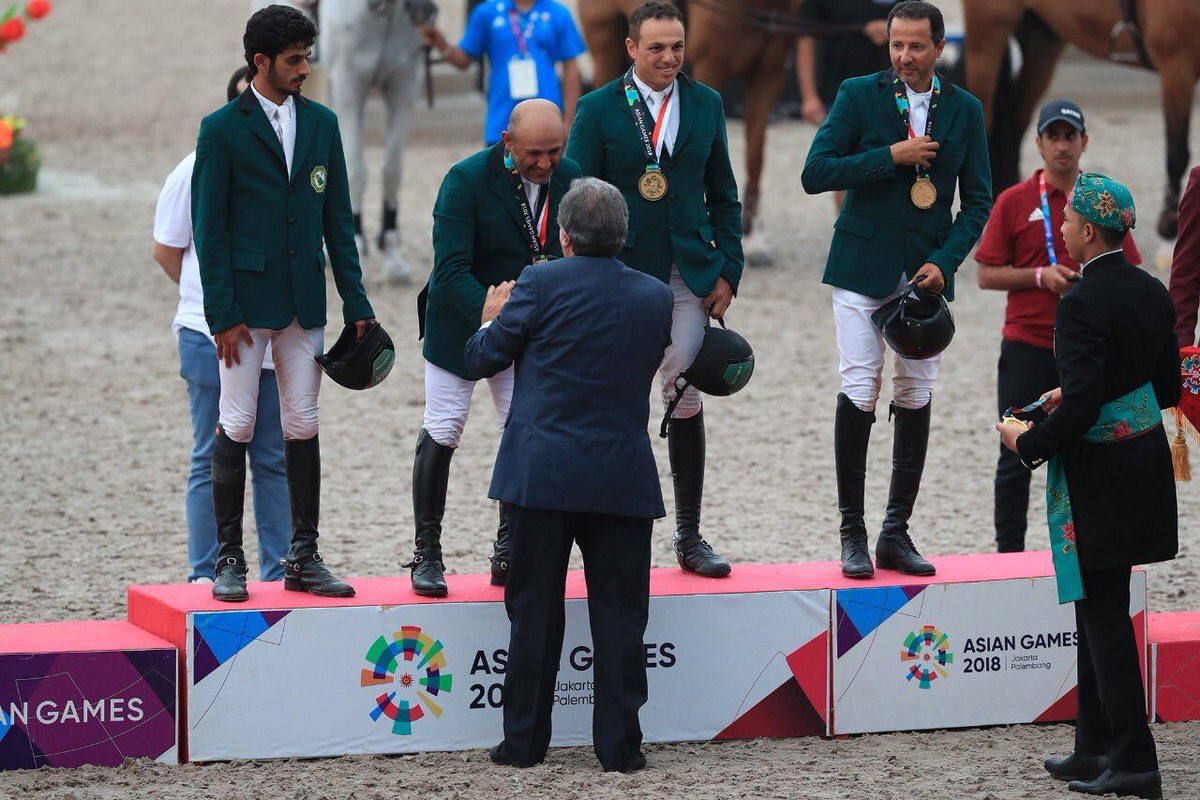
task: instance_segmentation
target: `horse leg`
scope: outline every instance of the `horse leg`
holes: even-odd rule
[[[1190,158],[1188,143],[1194,90],[1197,80],[1197,74],[1186,51],[1182,51],[1171,60],[1155,60],[1160,73],[1165,122],[1167,186],[1164,191],[1164,204],[1157,223],[1157,232],[1163,239],[1174,240],[1178,233],[1178,211],[1180,186]]]
[[[1028,13],[1022,20],[1016,34],[1022,54],[1022,65],[1015,83],[1011,107],[1007,113],[1011,115],[1011,126],[1004,126],[1008,134],[1003,142],[997,144],[1005,150],[1005,186],[1011,185],[1019,180],[1019,158],[1021,141],[1053,78],[1057,61],[1065,47],[1065,42],[1038,17]]]
[[[420,49],[415,49],[412,58],[386,78],[383,88],[386,111],[386,120],[384,140],[384,160],[382,184],[383,194],[383,217],[378,243],[384,259],[383,270],[385,279],[392,283],[402,284],[409,281],[409,266],[401,254],[401,243],[397,220],[399,204],[399,189],[402,177],[404,145],[421,75],[419,59]]]
[[[743,198],[743,234],[746,239],[746,258],[749,263],[767,265],[773,260],[755,224],[759,205],[761,181],[765,158],[765,141],[770,115],[780,96],[786,79],[784,64],[792,42],[784,37],[773,37],[765,53],[746,81],[744,118],[747,174]]]
[[[339,63],[334,64],[329,74],[332,106],[337,116],[345,154],[357,244],[360,258],[365,258],[367,254],[367,240],[362,231],[361,209],[366,180],[366,171],[363,138],[363,113],[369,86],[367,79],[360,77],[355,71],[352,59],[344,59]]]
[[[994,188],[999,191],[1004,172],[1013,172],[1009,182],[1015,182],[1015,166],[1007,170],[1003,162],[1009,154],[1001,151],[1004,146],[997,138],[998,129],[1006,126],[1008,108],[998,108],[998,94],[1003,94],[1001,84],[1009,81],[1007,70],[1008,39],[1017,28],[1022,13],[1020,0],[1006,0],[1000,3],[993,0],[965,0],[963,7],[966,34],[964,40],[964,72],[967,90],[976,96],[982,104],[988,137]]]
[[[584,35],[589,51],[592,55],[593,65],[592,88],[596,88],[618,77],[623,71],[625,49],[624,42],[624,34],[625,24],[620,12],[615,9],[603,9],[604,13],[594,11],[589,14],[590,7],[585,5],[580,11]]]

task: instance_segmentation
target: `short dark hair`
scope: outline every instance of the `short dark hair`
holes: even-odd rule
[[[630,38],[636,43],[640,38],[640,30],[643,23],[648,20],[678,20],[680,24],[684,24],[683,14],[677,6],[668,2],[652,2],[644,3],[636,8],[630,15],[628,25]]]
[[[1125,239],[1127,235],[1128,231],[1119,231],[1104,226],[1098,225],[1093,222],[1092,224],[1097,233],[1099,239],[1108,250],[1115,250],[1119,248],[1123,248]]]
[[[258,53],[262,53],[272,60],[285,50],[294,47],[308,48],[312,46],[318,34],[315,24],[300,11],[292,6],[273,4],[254,13],[248,20],[243,38],[244,53],[248,69],[247,77],[253,78],[257,71],[253,57]]]
[[[238,97],[240,93],[237,88],[238,83],[243,80],[249,81],[249,69],[246,65],[237,69],[231,77],[227,85],[227,101],[231,101]]]
[[[903,0],[895,5],[888,14],[887,23],[887,29],[890,36],[891,24],[894,19],[901,19],[917,21],[925,19],[929,20],[932,38],[935,45],[945,39],[945,25],[941,11],[931,3],[920,0]]]

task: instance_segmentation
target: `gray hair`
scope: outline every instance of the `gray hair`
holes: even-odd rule
[[[557,217],[559,226],[570,238],[572,248],[577,256],[615,256],[623,248],[628,228],[628,207],[620,191],[613,185],[594,177],[584,177],[573,180],[571,187],[560,203]]]

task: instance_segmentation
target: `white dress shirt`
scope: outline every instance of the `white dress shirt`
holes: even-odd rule
[[[284,152],[289,178],[291,174],[296,134],[296,126],[295,101],[293,95],[288,95],[282,105],[278,105],[261,95],[251,80],[250,86],[280,141]]]
[[[915,92],[905,85],[910,109],[909,114],[911,128],[918,138],[927,134],[925,130],[928,120],[928,115],[932,93],[932,87],[929,92],[921,93]]]
[[[633,78],[635,83],[645,102],[651,116],[647,123],[651,134],[664,98],[670,96],[669,106],[660,136],[656,153],[661,158],[662,150],[664,146],[669,154],[673,154],[674,147],[679,127],[679,103],[678,80],[673,81],[671,85],[661,91],[654,91],[640,79],[634,69]]]

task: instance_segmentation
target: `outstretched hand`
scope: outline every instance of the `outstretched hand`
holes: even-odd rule
[[[511,294],[512,289],[515,285],[515,281],[510,280],[497,285],[489,285],[481,317],[481,324],[489,322],[498,317]]]

